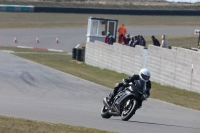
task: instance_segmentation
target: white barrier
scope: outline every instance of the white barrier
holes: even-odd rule
[[[85,63],[94,66],[104,69],[113,70],[120,73],[124,73],[130,75],[136,73],[138,73],[141,68],[146,67],[152,72],[151,80],[161,84],[166,85],[173,86],[178,88],[196,92],[200,93],[200,68],[199,70],[200,62],[200,52],[181,48],[171,49],[162,48],[151,45],[148,46],[148,50],[142,47],[137,45],[135,48],[115,43],[114,45],[109,45],[102,42],[95,41],[94,43],[90,42],[87,42],[86,46],[85,59]]]

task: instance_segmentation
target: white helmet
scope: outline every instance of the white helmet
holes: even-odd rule
[[[140,79],[146,82],[149,80],[151,75],[149,70],[145,68],[144,68],[140,70],[139,75]]]

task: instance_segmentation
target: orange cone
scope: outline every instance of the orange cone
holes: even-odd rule
[[[37,36],[36,41],[36,43],[39,43],[39,38]]]
[[[59,43],[58,38],[57,36],[56,39],[56,43]]]
[[[18,38],[14,37],[14,43],[17,43],[17,39]]]

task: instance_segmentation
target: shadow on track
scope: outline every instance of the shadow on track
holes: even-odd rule
[[[162,126],[177,127],[185,128],[194,129],[200,129],[200,128],[191,127],[183,126],[174,125],[164,124],[157,123],[149,122],[135,121],[124,121],[126,122],[140,123],[145,124],[153,125]],[[111,119],[114,120],[118,120],[120,119]],[[119,121],[121,121],[124,122],[121,120]]]

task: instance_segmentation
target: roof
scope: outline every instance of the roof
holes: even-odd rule
[[[118,20],[116,19],[103,18],[93,17],[89,17],[89,19],[98,20],[104,20],[113,21],[117,21],[118,23]]]

